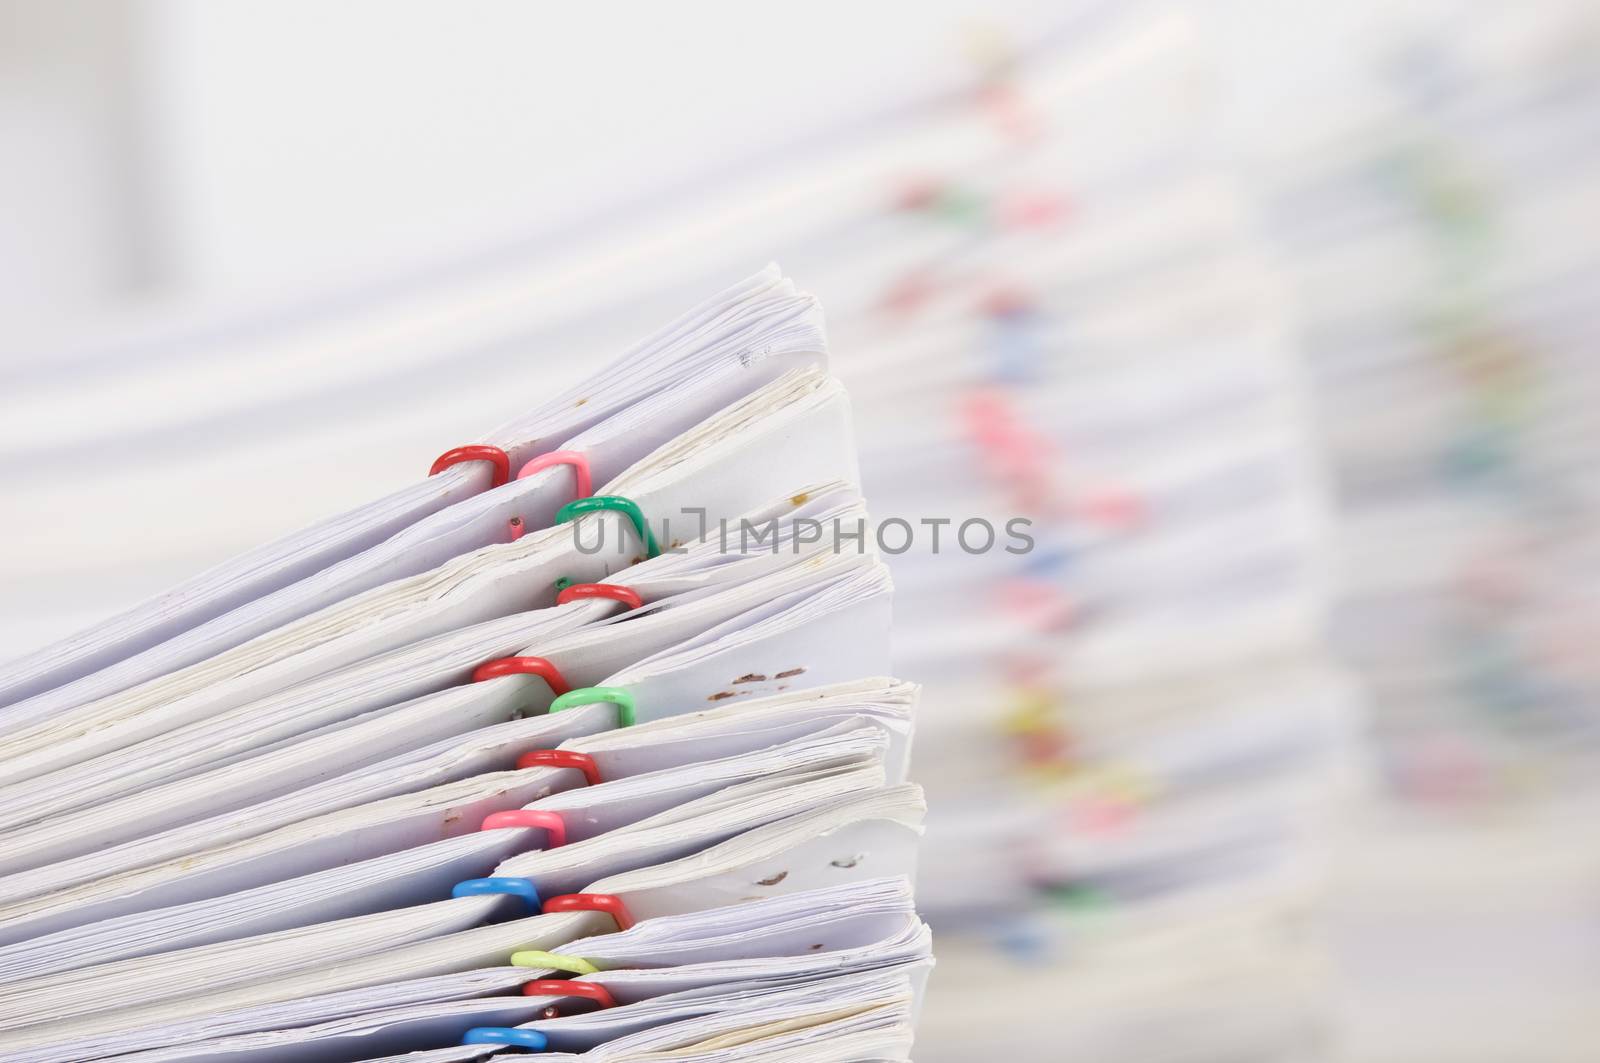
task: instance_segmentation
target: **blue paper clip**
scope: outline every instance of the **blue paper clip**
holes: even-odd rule
[[[548,1038],[538,1031],[525,1029],[501,1027],[480,1027],[467,1030],[461,1042],[462,1045],[484,1044],[502,1044],[516,1046],[541,1051],[548,1047]]]
[[[491,877],[463,880],[455,885],[452,890],[452,897],[462,897],[499,894],[521,896],[534,914],[540,914],[544,905],[533,882],[527,878],[504,877]]]

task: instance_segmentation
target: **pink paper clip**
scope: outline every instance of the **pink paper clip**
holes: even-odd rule
[[[558,812],[546,810],[518,809],[493,813],[484,819],[479,830],[492,830],[510,828],[541,828],[547,832],[548,843],[547,848],[565,846],[567,837],[564,821]]]
[[[592,495],[592,483],[589,463],[586,455],[576,451],[563,450],[550,452],[539,456],[526,463],[517,474],[517,479],[525,478],[539,471],[559,465],[569,465],[573,467],[576,478],[576,498],[586,498]]]

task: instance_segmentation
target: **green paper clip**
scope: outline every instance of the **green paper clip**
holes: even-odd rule
[[[587,960],[576,956],[534,950],[514,952],[509,959],[510,965],[528,968],[547,969],[566,972],[579,975],[590,975],[600,973],[599,969]]]
[[[619,726],[633,726],[636,718],[636,702],[631,692],[624,688],[616,687],[582,687],[570,691],[558,697],[549,705],[548,713],[554,713],[587,704],[606,702],[615,704],[618,708]]]
[[[630,499],[619,496],[590,496],[567,503],[558,510],[554,522],[559,525],[589,512],[612,511],[623,513],[631,520],[636,532],[645,545],[647,559],[660,555],[660,548],[639,506]]]

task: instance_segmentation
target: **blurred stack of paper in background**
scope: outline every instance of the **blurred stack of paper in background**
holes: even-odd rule
[[[1335,484],[1341,546],[1339,642],[1362,671],[1379,707],[1374,722],[1388,790],[1407,799],[1451,804],[1588,786],[1600,725],[1600,674],[1587,647],[1600,627],[1600,611],[1586,584],[1595,564],[1597,427],[1588,412],[1600,394],[1600,370],[1589,353],[1600,314],[1589,295],[1600,261],[1589,237],[1600,205],[1600,71],[1595,62],[1600,21],[1582,5],[1528,6],[1455,22],[1429,19],[1381,41],[1371,74],[1391,104],[1378,114],[1354,114],[1323,142],[1281,158],[1264,203],[1293,286],[1323,441]]]
[[[1260,150],[1256,175],[1261,206],[1290,288],[1333,493],[1337,550],[1332,642],[1365,688],[1376,797],[1340,867],[1334,944],[1347,986],[1347,1048],[1356,1058],[1579,1059],[1598,1041],[1593,952],[1600,850],[1592,844],[1600,731],[1599,602],[1593,591],[1600,527],[1600,429],[1591,413],[1600,397],[1600,307],[1592,296],[1600,266],[1593,237],[1600,220],[1600,16],[1592,5],[1558,2],[1494,8],[1451,2],[1392,12],[1364,42],[1363,93],[1336,122]],[[1478,950],[1494,940],[1494,964]]]
[[[947,943],[987,939],[1042,996],[1098,1002],[1051,1018],[1052,1049],[1165,1059],[1176,1027],[1192,1057],[1268,1058],[1314,1050],[1331,1019],[1318,1000],[1319,957],[1300,930],[1321,899],[1336,807],[1350,790],[1357,696],[1322,646],[1329,536],[1307,405],[1278,279],[1241,188],[1207,150],[1216,111],[1204,45],[1182,17],[1105,25],[1093,46],[1015,75],[998,66],[976,103],[951,117],[933,144],[974,140],[959,164],[910,142],[883,216],[856,226],[854,259],[869,234],[889,228],[870,305],[829,325],[839,347],[862,353],[841,365],[861,403],[863,466],[880,521],[947,519],[938,548],[924,525],[911,551],[889,558],[899,589],[897,660],[929,677],[919,749],[933,810],[921,881],[924,902]],[[996,1035],[1013,1001],[999,994],[928,1014],[929,1039],[1014,1059],[1045,1059],[1024,1030]],[[1026,516],[1031,551],[984,550],[985,529],[962,522],[984,516],[1007,539],[1007,521]],[[884,526],[879,545],[892,551],[903,533]]]

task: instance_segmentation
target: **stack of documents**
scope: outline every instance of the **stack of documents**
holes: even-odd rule
[[[1328,840],[1346,785],[1356,693],[1324,651],[1326,508],[1284,300],[1244,189],[1214,162],[1212,109],[1194,87],[1216,76],[1196,19],[1165,9],[1098,22],[1091,47],[1021,66],[1006,86],[1030,115],[1033,135],[1017,139],[980,103],[943,116],[942,152],[914,141],[904,154],[904,197],[878,196],[888,277],[873,277],[871,305],[830,317],[833,333],[855,356],[839,365],[860,411],[861,462],[897,584],[896,662],[927,682],[918,741],[932,807],[920,901],[946,942],[960,929],[1076,979],[1066,993],[1099,979],[1097,959],[1123,944],[1161,950],[1160,966],[1205,968],[1213,953],[1189,945],[1194,926],[1254,922],[1253,934],[1297,953],[1296,928],[1319,901]],[[918,525],[908,549],[888,526],[895,516]],[[1230,1059],[1241,1051],[1221,1042],[1208,1049]],[[982,878],[958,873],[980,860]]]
[[[1360,80],[1338,118],[1264,152],[1262,211],[1290,274],[1337,505],[1336,640],[1369,695],[1374,807],[1345,848],[1334,892],[1345,1028],[1394,1058],[1558,1060],[1600,1042],[1594,967],[1572,961],[1571,943],[1596,938],[1594,819],[1600,804],[1600,673],[1594,668],[1600,599],[1593,594],[1600,516],[1595,338],[1600,329],[1594,225],[1599,209],[1600,11],[1566,0],[1491,8],[1457,2],[1382,7],[1358,56]],[[1501,943],[1489,968],[1456,951],[1491,937]]]
[[[0,669],[0,1061],[478,1059],[532,1051],[562,1058],[826,1061],[905,1059],[932,949],[910,894],[924,803],[907,778],[916,687],[888,676],[890,582],[867,530],[846,395],[829,373],[818,305],[771,268],[719,294],[632,348],[612,366],[473,444],[446,452],[418,482],[219,566],[148,602]]]
[[[1472,4],[1448,4],[1391,28],[1375,48],[1369,76],[1383,88],[1382,108],[1353,108],[1309,146],[1276,152],[1264,203],[1296,288],[1337,499],[1341,553],[1338,640],[1372,693],[1374,732],[1384,794],[1409,804],[1447,808],[1593,798],[1600,687],[1587,650],[1600,628],[1591,586],[1600,513],[1592,466],[1600,438],[1591,410],[1600,388],[1591,349],[1600,321],[1591,295],[1599,262],[1591,239],[1600,169],[1593,132],[1600,88],[1590,42],[1600,25],[1591,6],[1558,2],[1511,7],[1488,18]]]

